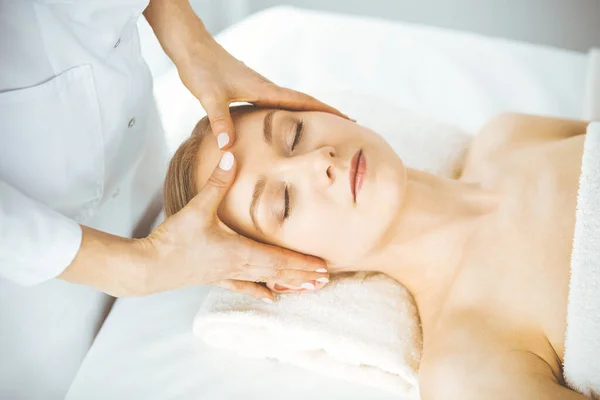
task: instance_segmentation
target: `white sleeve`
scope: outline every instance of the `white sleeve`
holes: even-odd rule
[[[70,264],[79,250],[82,237],[81,227],[74,221],[44,205],[26,196],[16,189],[5,182],[0,181],[0,276],[24,285],[33,285],[48,280],[57,276]]]

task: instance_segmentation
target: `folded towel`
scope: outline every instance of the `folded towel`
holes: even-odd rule
[[[246,296],[218,289],[213,290],[203,304],[194,321],[194,333],[211,346],[230,350],[244,356],[275,359],[293,364],[315,372],[373,386],[402,395],[402,399],[418,399],[418,369],[422,347],[420,326],[417,311],[411,295],[404,287],[385,275],[361,272],[343,275],[318,292],[307,294],[290,294],[281,296],[277,302],[271,305]]]
[[[600,399],[600,122],[595,122],[588,125],[582,161],[582,171],[580,177],[575,230],[571,260],[571,275],[568,301],[564,364],[563,373],[567,384],[573,389],[585,395]]]

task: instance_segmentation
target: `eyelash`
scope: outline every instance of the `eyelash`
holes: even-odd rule
[[[288,187],[286,184],[284,191],[284,209],[283,220],[285,220],[289,217],[290,211],[289,191]]]
[[[296,126],[296,133],[291,147],[291,151],[293,151],[299,142],[301,138],[302,137],[304,124],[302,120],[299,120]]]
[[[302,137],[304,124],[303,120],[299,120],[296,125],[296,133],[293,140],[290,151],[293,152],[293,151],[299,142]],[[284,210],[282,219],[283,221],[287,220],[290,214],[290,202],[289,187],[286,185],[284,189]]]

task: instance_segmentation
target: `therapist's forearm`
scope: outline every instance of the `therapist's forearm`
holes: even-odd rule
[[[145,285],[147,278],[148,261],[144,256],[136,240],[116,236],[83,226],[82,240],[79,251],[72,262],[58,278],[72,283],[90,286],[114,296],[133,296],[146,294]]]
[[[144,10],[144,15],[154,31],[160,43],[167,55],[171,58],[178,68],[185,67],[200,54],[207,50],[205,44],[214,40],[205,27],[200,19],[193,10],[188,0],[151,0],[148,7]]]

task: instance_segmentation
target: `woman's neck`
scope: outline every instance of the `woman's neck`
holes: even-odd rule
[[[412,293],[419,309],[423,329],[435,320],[457,276],[460,272],[464,257],[469,248],[469,244],[484,220],[497,208],[498,196],[482,189],[475,185],[456,180],[441,178],[425,172],[408,169],[407,188],[402,207],[394,224],[379,246],[354,270],[370,270],[386,273],[404,285]]]

